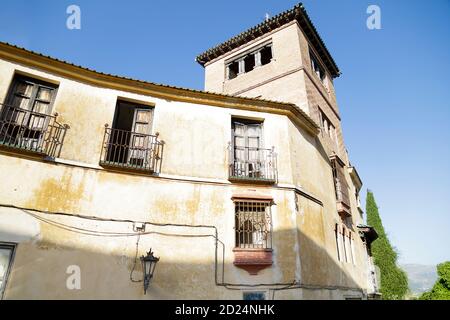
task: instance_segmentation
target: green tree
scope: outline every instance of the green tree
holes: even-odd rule
[[[379,236],[377,240],[372,243],[372,253],[375,265],[380,269],[380,289],[383,299],[391,300],[402,299],[404,298],[408,291],[408,280],[405,272],[398,267],[396,263],[398,255],[390,243],[383,226],[373,194],[370,190],[367,190],[366,205],[367,223],[376,230]]]
[[[450,300],[450,261],[442,263],[437,266],[438,279],[431,290],[422,294],[420,297],[421,300]]]

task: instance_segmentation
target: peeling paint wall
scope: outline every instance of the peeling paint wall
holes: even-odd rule
[[[0,242],[17,243],[15,258],[5,294],[5,299],[34,299],[41,298],[70,299],[86,298],[117,299],[242,299],[242,291],[228,289],[214,281],[237,284],[298,283],[313,285],[346,286],[364,289],[366,284],[362,244],[357,242],[358,263],[354,266],[337,261],[333,230],[337,215],[330,167],[318,139],[297,126],[284,115],[174,101],[89,85],[0,59],[0,101],[4,101],[14,72],[23,73],[57,83],[59,87],[52,111],[59,113],[59,121],[70,125],[59,159],[45,160],[1,149],[0,156]],[[105,123],[112,124],[118,97],[155,105],[152,133],[158,132],[165,143],[161,174],[156,176],[108,170],[99,166]],[[263,194],[273,197],[272,215],[273,225],[273,265],[254,276],[233,265],[233,249],[235,242],[235,211],[231,196],[243,193]],[[266,147],[274,146],[278,156],[278,184],[270,186],[232,183],[228,181],[228,144],[231,139],[231,116],[250,117],[264,119],[264,142]],[[130,281],[130,275],[135,261],[137,236],[132,223],[93,220],[55,214],[50,212],[59,212],[101,218],[179,224],[216,226],[223,248],[218,244],[216,261],[216,243],[213,229],[185,227],[147,225],[146,234],[139,237],[138,257],[151,248],[160,259],[147,295],[143,294],[142,283]],[[292,289],[276,292],[276,298],[290,299],[343,298],[347,290]],[[77,265],[81,270],[81,290],[67,290],[67,267]],[[296,192],[296,188],[312,194],[323,202],[323,206]],[[138,260],[131,277],[142,280],[141,266]],[[275,285],[262,287],[272,296]],[[6,208],[1,205],[11,205],[32,210]],[[109,232],[108,236],[92,235],[98,231]],[[82,230],[92,230],[88,235]]]

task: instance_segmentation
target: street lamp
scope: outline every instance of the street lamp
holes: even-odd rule
[[[146,256],[141,256],[140,260],[141,260],[144,276],[143,282],[144,284],[144,293],[145,295],[151,279],[153,276],[154,270],[156,266],[156,264],[159,260],[159,258],[154,256],[152,250],[150,249]]]

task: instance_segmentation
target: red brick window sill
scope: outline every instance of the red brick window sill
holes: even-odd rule
[[[234,265],[247,271],[251,275],[257,275],[259,271],[265,268],[270,267],[273,263],[272,259],[273,253],[273,249],[253,248],[233,248],[234,256]]]

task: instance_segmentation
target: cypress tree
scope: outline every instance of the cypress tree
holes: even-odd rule
[[[398,255],[391,245],[384,229],[373,194],[370,190],[367,190],[366,204],[367,224],[375,228],[379,236],[377,240],[372,243],[372,253],[375,265],[379,267],[381,280],[380,291],[384,300],[385,299],[390,300],[403,299],[408,290],[408,281],[405,272],[398,267],[396,263]]]

